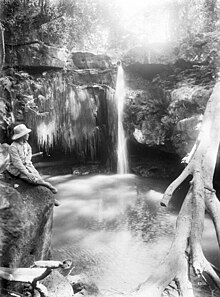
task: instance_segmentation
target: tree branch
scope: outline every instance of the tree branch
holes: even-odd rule
[[[174,192],[177,188],[192,172],[191,166],[187,165],[187,166],[183,171],[169,186],[166,190],[160,203],[161,206],[166,207],[167,207],[172,196]]]
[[[5,46],[12,47],[16,47],[28,45],[37,43],[41,45],[44,43],[42,42],[37,40],[33,40],[35,41],[31,41],[22,43],[13,44],[9,43],[5,43]]]

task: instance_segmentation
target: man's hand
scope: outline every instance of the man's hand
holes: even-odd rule
[[[29,180],[33,182],[36,181],[36,178],[33,174],[29,173],[27,175],[28,179],[31,179]]]
[[[31,157],[35,157],[38,156],[43,155],[43,152],[39,152],[31,155],[33,156]]]

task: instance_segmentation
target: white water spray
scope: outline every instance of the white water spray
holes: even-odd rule
[[[127,147],[125,135],[123,127],[123,112],[125,96],[124,72],[120,62],[118,64],[118,69],[116,87],[116,91],[115,96],[117,101],[118,117],[118,137],[117,154],[118,158],[117,165],[117,173],[120,174],[124,174],[128,173],[128,166],[127,151]]]

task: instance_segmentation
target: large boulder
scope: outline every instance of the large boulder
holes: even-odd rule
[[[70,56],[69,62],[70,60],[70,66],[72,61],[72,67],[76,68],[77,69],[95,69],[104,70],[112,67],[111,58],[105,55],[96,55],[92,53],[86,52],[72,52]]]
[[[43,285],[45,285],[48,291],[48,297],[72,297],[74,293],[73,290],[71,283],[65,276],[63,276],[61,272],[56,270],[53,270],[51,274],[45,278],[42,282]]]
[[[33,186],[15,178],[11,179],[2,179],[0,186],[0,214],[1,226],[2,248],[1,257],[0,261],[2,266],[7,267],[28,267],[33,264],[34,261],[42,259],[48,259],[50,256],[51,232],[52,228],[53,216],[54,196],[47,188],[40,186]]]
[[[0,261],[3,272],[5,267],[16,268],[29,267],[33,265],[35,261],[42,260],[48,260],[51,256],[50,251],[53,217],[54,195],[47,188],[40,186],[34,186],[26,183],[19,179],[15,178],[3,177],[0,186],[0,221],[1,225],[0,234],[0,257]],[[61,296],[65,297],[69,297],[73,296],[73,290],[69,281],[62,275],[62,271],[52,271],[51,275],[45,278],[42,282],[46,286],[49,297]],[[22,293],[28,288],[26,284],[21,282],[9,282],[5,280],[1,280],[0,289],[0,295],[4,296],[5,289],[13,290]]]

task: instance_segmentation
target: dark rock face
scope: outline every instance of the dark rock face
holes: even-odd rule
[[[6,45],[6,58],[5,62],[6,66],[19,67],[30,67],[62,68],[66,67],[67,63],[68,53],[64,48],[60,48],[52,46],[49,46],[39,42],[34,42],[34,43],[18,45]]]
[[[63,49],[56,48],[36,42],[31,44],[12,46],[8,45],[6,49],[6,65],[12,65],[21,71],[7,70],[5,77],[0,79],[0,91],[2,95],[0,102],[2,109],[0,116],[0,142],[8,142],[14,124],[25,122],[32,130],[32,146],[50,153],[58,147],[65,153],[72,153],[74,159],[85,161],[96,161],[102,158],[103,164],[114,163],[114,157],[107,157],[115,154],[117,117],[114,99],[114,90],[116,86],[116,70],[110,58],[104,55],[96,55],[86,52],[67,52]],[[148,147],[157,148],[184,156],[191,148],[196,138],[196,121],[191,121],[190,127],[179,129],[178,123],[186,119],[202,114],[212,91],[215,71],[208,63],[196,63],[182,59],[175,60],[175,54],[171,55],[171,51],[159,46],[157,50],[137,48],[124,57],[127,90],[126,89],[127,101],[124,118],[124,127],[130,140],[134,137],[140,143]],[[165,65],[164,60],[171,62]],[[162,57],[163,50],[166,55]],[[195,132],[190,134],[190,130]]]
[[[5,180],[0,184],[0,199],[1,201],[0,212],[2,243],[1,266],[8,267],[28,267],[33,264],[34,261],[42,259],[48,259],[50,255],[51,234],[53,214],[54,196],[49,190],[44,187],[30,185],[18,179],[14,178]]]
[[[95,161],[99,160],[110,167],[114,167],[116,150],[116,138],[117,120],[116,105],[114,101],[114,92],[116,77],[116,72],[109,57],[102,55],[95,55],[91,53],[76,52],[66,56],[66,52],[40,43],[12,46],[7,45],[6,65],[12,65],[21,71],[7,69],[5,77],[0,82],[0,88],[2,89],[3,99],[0,98],[4,113],[0,115],[0,127],[2,131],[1,142],[10,142],[11,132],[15,124],[24,122],[33,130],[30,141],[34,150],[40,148],[50,152],[59,147],[62,152],[73,154],[73,158],[84,161],[89,160]],[[69,70],[58,70],[58,68],[64,68]]]
[[[136,73],[140,75],[145,79],[147,80],[151,80],[158,74],[162,75],[160,76],[165,76],[172,73],[172,69],[169,65],[159,64],[149,64],[133,63],[135,64],[131,64],[128,66],[126,68],[127,71]]]
[[[62,154],[71,153],[74,159],[94,161],[101,159],[102,163],[114,163],[115,145],[117,114],[114,99],[114,91],[116,71],[112,67],[110,57],[79,52],[70,54],[66,60],[66,52],[38,43],[33,44],[17,46],[11,56],[8,45],[7,57],[9,66],[10,59],[14,59],[13,64],[16,69],[7,69],[4,76],[0,81],[0,89],[3,95],[0,101],[3,112],[0,116],[0,130],[2,130],[1,142],[10,142],[11,132],[15,124],[25,123],[33,130],[30,141],[34,150],[42,149],[48,153],[59,148]],[[63,63],[59,63],[59,56]],[[54,59],[50,60],[50,54]]]
[[[75,52],[69,53],[66,49],[47,45],[41,42],[36,41],[24,44],[6,44],[6,53],[5,66],[10,67],[15,67],[28,70],[33,72],[35,68],[37,72],[40,72],[40,68],[44,71],[50,69],[91,69],[105,70],[113,67],[111,60],[108,56],[104,55],[97,55],[87,52]]]
[[[111,59],[108,56],[104,55],[97,55],[87,52],[75,52],[71,53],[69,61],[70,60],[71,61],[69,67],[74,67],[78,69],[95,69],[104,70],[112,67]],[[71,66],[71,62],[73,63]]]
[[[169,67],[165,65],[150,65],[137,63],[133,64],[126,68],[127,99],[125,125],[131,139],[134,137],[137,142],[152,148],[158,148],[167,152],[176,153],[182,157],[192,149],[199,132],[198,124],[200,120],[200,116],[204,113],[207,102],[212,92],[214,81],[215,72],[212,66],[193,64],[182,59],[177,61],[176,63]]]
[[[73,290],[75,295],[78,296],[100,296],[100,292],[98,288],[95,283],[90,280],[86,275],[82,273],[82,274],[71,276],[73,275],[68,276],[68,279],[72,285]]]

